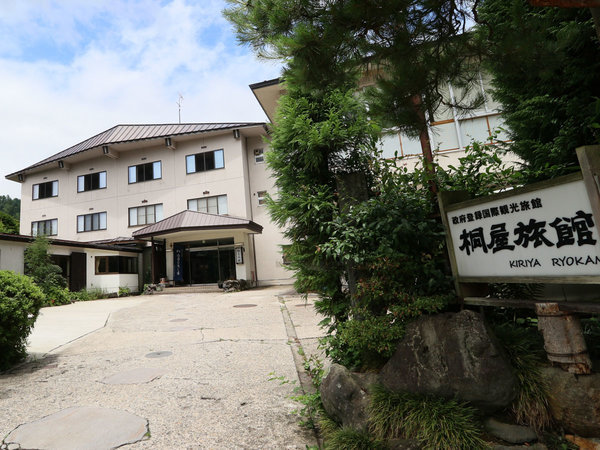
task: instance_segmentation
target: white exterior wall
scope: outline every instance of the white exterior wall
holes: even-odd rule
[[[225,135],[176,143],[176,151],[160,145],[155,145],[119,152],[119,159],[111,159],[100,154],[94,158],[75,164],[70,164],[69,170],[56,168],[28,175],[22,186],[21,234],[31,235],[31,222],[58,218],[58,234],[55,238],[82,241],[92,241],[127,236],[143,226],[129,227],[128,210],[132,207],[147,206],[162,203],[165,218],[187,209],[187,199],[227,194],[229,215],[241,217],[246,217],[245,173],[242,146],[242,139],[235,140],[230,132]],[[218,149],[224,149],[225,168],[186,175],[185,156]],[[128,184],[128,167],[160,160],[162,164],[162,179]],[[77,233],[77,215],[107,212],[107,229]],[[107,171],[107,188],[77,193],[77,176]],[[32,185],[54,180],[59,180],[58,197],[32,200]]]
[[[24,274],[24,251],[28,244],[20,242],[0,241],[0,270],[6,270],[21,274]]]
[[[268,145],[263,142],[261,138],[247,139],[247,158],[250,184],[249,189],[253,221],[263,226],[263,232],[259,235],[254,235],[254,238],[259,284],[287,284],[292,282],[292,272],[288,271],[283,264],[281,246],[290,243],[285,240],[279,227],[272,222],[266,207],[258,204],[257,191],[266,191],[274,198],[277,194],[274,181],[266,167],[266,163],[255,163],[254,149],[263,148],[265,155],[269,150]]]
[[[254,148],[269,149],[260,136],[250,137],[242,136],[236,140],[231,130],[212,136],[201,135],[173,138],[175,150],[165,147],[162,139],[151,141],[110,146],[110,151],[119,155],[115,160],[103,155],[100,149],[93,149],[65,160],[67,168],[59,169],[56,164],[45,170],[28,174],[22,184],[21,209],[21,234],[31,235],[31,222],[58,219],[58,234],[52,238],[87,242],[128,236],[144,226],[129,227],[129,208],[163,204],[163,219],[187,209],[188,199],[227,195],[228,215],[252,220],[263,227],[263,233],[253,237],[243,232],[232,231],[216,233],[215,237],[234,237],[236,244],[244,247],[244,264],[236,265],[237,277],[249,280],[258,279],[259,284],[291,283],[290,273],[283,268],[279,245],[283,240],[280,230],[270,220],[265,207],[257,205],[256,192],[262,190],[274,195],[273,182],[270,178],[265,164],[254,164]],[[224,151],[224,168],[190,174],[186,174],[186,156],[219,149]],[[162,179],[128,184],[128,167],[161,160]],[[88,285],[109,290],[131,284],[137,286],[137,281],[124,279],[122,275],[94,275],[92,265],[88,270]],[[77,233],[77,216],[102,212],[107,213],[107,229]],[[106,188],[77,193],[77,176],[106,171]],[[195,237],[192,231],[167,240],[167,277],[173,279],[172,243],[187,242],[202,239],[212,239],[213,234],[205,232]],[[58,180],[58,196],[32,201],[32,185]]]

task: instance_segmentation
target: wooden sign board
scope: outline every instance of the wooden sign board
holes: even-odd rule
[[[475,283],[535,283],[600,284],[600,186],[597,163],[600,153],[600,146],[577,149],[582,171],[574,174],[475,199],[456,201],[456,193],[442,193],[439,198],[442,217],[447,233],[448,249],[459,296],[465,297],[461,285]]]

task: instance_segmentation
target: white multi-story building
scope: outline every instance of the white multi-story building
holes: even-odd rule
[[[244,279],[257,284],[276,284],[289,282],[291,274],[284,269],[281,246],[285,243],[278,227],[271,222],[264,204],[266,193],[274,194],[273,182],[264,162],[268,147],[263,140],[266,132],[264,123],[202,123],[196,124],[140,125],[118,125],[6,177],[22,184],[21,207],[21,235],[45,234],[58,241],[73,241],[98,246],[90,257],[66,261],[63,268],[67,276],[78,277],[76,285],[92,286],[114,291],[117,286],[156,282],[163,278],[182,284],[217,283],[227,279]],[[142,249],[142,256],[112,252],[102,255],[102,245]],[[81,276],[88,278],[82,284]]]

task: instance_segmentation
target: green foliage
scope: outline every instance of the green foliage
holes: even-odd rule
[[[369,90],[371,114],[384,124],[396,126],[408,134],[417,135],[425,128],[425,112],[432,112],[441,104],[467,109],[473,108],[482,100],[478,95],[450,100],[442,91],[446,80],[452,79],[456,86],[465,89],[475,84],[480,51],[475,40],[465,30],[471,11],[471,1],[430,0],[426,2],[416,2],[409,0],[391,0],[372,2],[357,0],[326,2],[318,0],[228,0],[230,7],[224,14],[234,26],[240,42],[251,46],[258,55],[280,59],[285,63],[284,76],[287,82],[302,93],[326,92],[332,89],[355,87],[357,74],[366,70],[376,83],[376,89]],[[419,99],[419,106],[415,105],[415,93]]]
[[[107,298],[107,293],[103,289],[99,288],[91,288],[89,289],[83,289],[78,292],[71,293],[73,301],[88,301],[100,299]]]
[[[20,207],[21,201],[17,198],[12,199],[9,195],[0,195],[0,211],[16,219],[17,223],[20,217]]]
[[[386,448],[383,442],[375,439],[369,434],[367,432],[356,430],[348,427],[344,427],[335,430],[329,434],[325,442],[324,448],[330,450],[382,450]]]
[[[118,290],[118,297],[129,296],[131,293],[131,291],[129,287],[125,286],[120,286]]]
[[[0,271],[0,370],[4,370],[23,359],[26,355],[26,340],[36,320],[45,296],[29,277],[8,271]]]
[[[375,369],[380,367],[393,355],[397,344],[404,336],[407,323],[423,314],[438,312],[446,306],[448,299],[441,297],[413,297],[405,296],[398,304],[388,305],[389,309],[386,313],[375,315],[367,309],[352,309],[352,312],[358,316],[359,320],[349,320],[338,325],[336,333],[323,338],[323,342],[327,343],[328,355],[335,361],[347,367],[356,368],[363,370]]]
[[[19,223],[18,219],[14,218],[14,217],[4,212],[0,211],[0,233],[15,234],[19,234]]]
[[[494,98],[501,103],[502,115],[510,132],[512,143],[509,148],[524,160],[529,169],[530,179],[548,178],[562,174],[573,169],[577,162],[574,149],[579,146],[592,144],[598,141],[592,124],[599,119],[595,98],[600,97],[600,50],[589,10],[584,8],[544,8],[534,7],[521,0],[486,0],[479,3],[478,14],[480,23],[479,34],[489,51],[486,65],[493,77]]]
[[[390,392],[380,385],[375,385],[373,389],[372,401],[369,408],[370,418],[370,428],[374,435],[382,439],[401,438],[416,439],[424,449],[463,449],[468,450],[486,448],[480,436],[480,427],[475,409],[455,400],[449,400],[412,393]]]
[[[507,352],[511,365],[515,370],[519,388],[519,393],[511,408],[518,423],[528,425],[539,431],[549,426],[552,420],[552,416],[549,407],[550,387],[542,380],[541,369],[546,358],[540,338],[534,329],[520,326],[512,326],[509,322],[495,328],[494,331]]]
[[[62,275],[62,269],[57,265],[53,263],[49,254],[48,255],[49,243],[48,238],[44,235],[38,235],[34,241],[25,251],[25,270],[26,274],[32,277],[34,281],[42,290],[46,298],[45,302],[47,306],[65,304],[70,302],[70,296],[68,290],[65,289],[66,281]]]

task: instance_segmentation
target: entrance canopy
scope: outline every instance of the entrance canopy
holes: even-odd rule
[[[258,234],[262,233],[262,226],[250,220],[230,216],[218,215],[186,210],[162,220],[156,223],[140,229],[132,233],[132,236],[136,238],[147,238],[151,237],[171,235],[182,232],[195,231],[230,230],[236,230]]]

